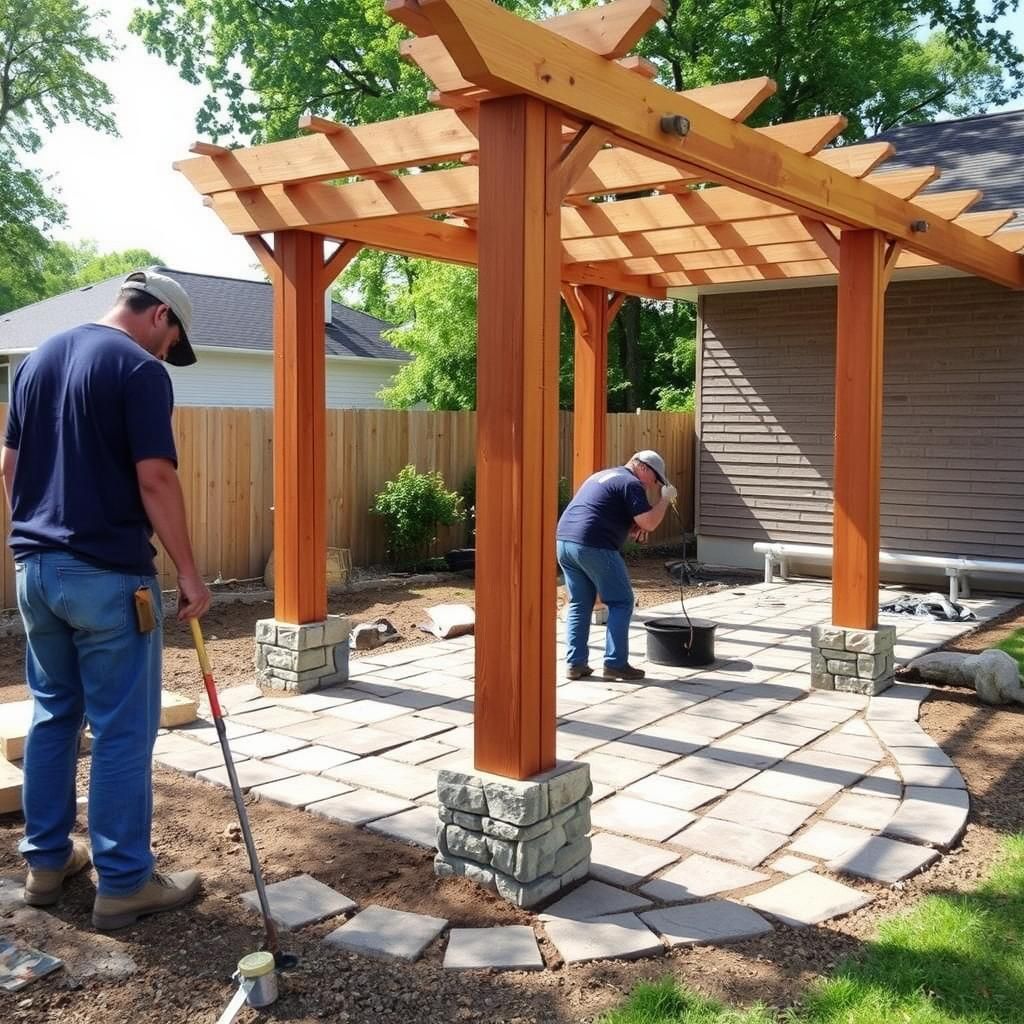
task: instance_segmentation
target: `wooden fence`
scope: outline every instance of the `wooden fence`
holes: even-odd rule
[[[191,534],[200,570],[208,580],[261,577],[273,545],[272,409],[185,407],[174,412],[180,471]],[[382,561],[385,553],[382,526],[369,512],[375,494],[408,463],[422,471],[439,470],[450,489],[460,489],[475,461],[475,414],[471,412],[413,412],[359,409],[327,411],[328,493],[327,529],[329,545],[350,548],[356,566]],[[622,463],[633,451],[651,447],[664,455],[671,478],[680,491],[678,504],[686,529],[692,529],[694,435],[692,414],[645,412],[637,414],[611,414],[608,418],[608,465]],[[572,413],[560,414],[560,473],[572,481]],[[6,548],[0,581],[0,608],[15,605],[13,566]],[[466,524],[442,530],[435,549],[440,552],[466,544]],[[663,541],[680,536],[680,525],[671,513],[651,541]],[[161,550],[157,564],[165,586],[174,586],[174,568]],[[9,525],[5,503],[0,521],[6,537]]]

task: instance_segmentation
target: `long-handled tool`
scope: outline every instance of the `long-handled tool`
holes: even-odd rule
[[[264,949],[273,955],[276,969],[292,968],[299,962],[294,954],[283,953],[280,949],[277,927],[271,916],[262,873],[229,746],[216,688],[199,621],[194,617],[190,622],[193,639],[202,672],[207,696],[221,748],[230,785],[250,863],[250,868],[254,879],[265,927]]]

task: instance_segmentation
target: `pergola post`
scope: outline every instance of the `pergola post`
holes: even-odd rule
[[[555,761],[555,561],[554,542],[558,472],[558,303],[560,275],[559,228],[560,195],[552,195],[560,147],[561,116],[537,99],[518,96],[487,101],[480,108],[479,304],[477,412],[477,541],[475,763],[477,769],[521,780],[551,768]]]
[[[812,686],[873,694],[892,684],[894,628],[878,626],[881,444],[882,440],[884,299],[887,276],[886,237],[877,230],[843,230],[839,248],[835,396],[832,627],[816,627],[813,634]]]

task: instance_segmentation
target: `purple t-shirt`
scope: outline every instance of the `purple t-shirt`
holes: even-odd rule
[[[583,484],[563,513],[559,521],[556,534],[557,539],[598,548],[619,550],[625,542],[635,517],[651,510],[645,489],[637,477],[624,466],[600,471],[589,477]]]
[[[152,529],[142,503],[135,464],[143,459],[162,458],[178,465],[171,423],[174,392],[165,366],[122,331],[100,324],[86,324],[49,338],[20,365],[14,378],[4,444],[18,452],[13,487],[10,544],[16,560],[40,551],[62,551],[102,568],[145,576],[155,575]]]

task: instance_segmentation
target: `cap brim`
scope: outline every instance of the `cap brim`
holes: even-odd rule
[[[187,336],[182,332],[178,340],[170,349],[165,358],[166,363],[179,367],[184,367],[193,365],[197,362],[197,358]]]

